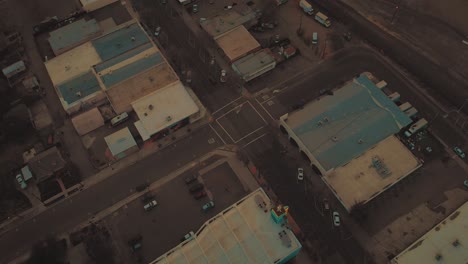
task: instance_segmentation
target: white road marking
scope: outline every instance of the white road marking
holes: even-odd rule
[[[271,100],[266,103],[268,104],[266,105],[271,106],[275,104],[274,101]]]
[[[250,102],[249,100],[248,102],[250,105],[260,117],[264,122],[265,124],[269,124],[268,123],[258,111]]]
[[[264,107],[262,103],[259,103],[257,99],[256,99],[259,104],[268,115],[273,121],[275,121],[277,120],[273,118],[273,117],[268,110]]]
[[[265,133],[260,136],[254,139],[243,146],[242,148],[244,148],[251,144],[252,143],[253,143],[266,135],[268,134],[266,133]]]
[[[232,109],[220,116],[221,117],[216,118],[216,120],[217,120],[225,116],[231,112],[237,110],[245,104],[250,102],[247,101],[245,102],[241,103],[243,104],[238,105]]]
[[[224,140],[219,134],[213,127],[210,123],[209,125],[210,127],[220,139],[223,143],[225,146],[226,144],[226,142]]]
[[[234,143],[236,142],[232,137],[227,131],[219,122],[220,121],[216,120],[217,123],[221,128],[229,137]]]
[[[241,96],[236,99],[228,103],[222,107],[212,113],[212,115],[213,115],[225,108],[231,104],[237,101],[242,98],[244,97],[242,96]]]
[[[237,143],[251,135],[260,130],[265,127],[263,126],[253,131],[240,139],[234,142]]]

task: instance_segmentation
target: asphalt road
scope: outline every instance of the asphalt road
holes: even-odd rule
[[[134,192],[133,188],[142,183],[155,181],[163,177],[172,171],[203,155],[221,145],[220,140],[208,125],[194,132],[192,136],[184,139],[148,157],[77,194],[56,204],[33,219],[20,223],[17,228],[4,233],[0,238],[0,263],[5,263],[30,249],[34,242],[50,234],[56,235],[68,231],[88,219],[101,210],[105,209]],[[211,138],[215,139],[215,143],[209,145],[208,141]]]

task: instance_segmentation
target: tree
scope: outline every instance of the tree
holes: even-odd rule
[[[47,237],[46,239],[37,243],[33,246],[32,253],[30,257],[26,263],[31,264],[41,264],[45,263],[50,264],[64,264],[65,262],[67,245],[65,240],[58,241],[55,237]]]
[[[97,227],[95,224],[91,224],[90,232],[84,240],[86,247],[86,251],[92,260],[96,263],[101,263],[112,264],[114,263],[113,252],[111,245],[110,236],[107,229]]]

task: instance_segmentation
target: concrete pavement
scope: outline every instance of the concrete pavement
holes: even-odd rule
[[[16,228],[3,233],[0,239],[0,263],[5,263],[30,249],[33,243],[49,234],[60,234],[67,231],[96,214],[135,192],[135,187],[140,184],[153,182],[165,176],[173,170],[213,149],[217,148],[222,144],[210,127],[206,126],[194,132],[188,137],[162,150],[150,155],[129,167],[124,166],[137,161],[133,159],[123,160],[117,167],[109,167],[110,173],[114,170],[119,171],[111,177],[93,178],[96,182],[85,189],[56,204],[47,210],[35,216],[31,219],[21,219]]]

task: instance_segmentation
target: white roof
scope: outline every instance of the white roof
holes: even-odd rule
[[[392,263],[398,264],[427,263],[468,263],[468,202],[466,202],[449,216],[436,226],[411,245],[392,260]],[[440,260],[435,259],[439,256]]]
[[[98,64],[101,60],[101,59],[91,42],[87,42],[75,48],[49,60],[44,63],[54,86],[59,85],[77,76],[89,71],[92,66]]]
[[[184,242],[152,262],[152,264],[164,264],[175,263],[179,264],[192,263],[276,263],[296,253],[302,246],[292,232],[285,226],[275,223],[271,215],[270,209],[274,206],[261,187],[235,204],[223,211],[213,218],[207,221],[196,233],[195,238]]]
[[[147,132],[148,135],[152,135],[198,112],[199,108],[180,81],[178,81],[154,92],[132,103],[132,107],[137,114],[141,122],[141,124]]]

